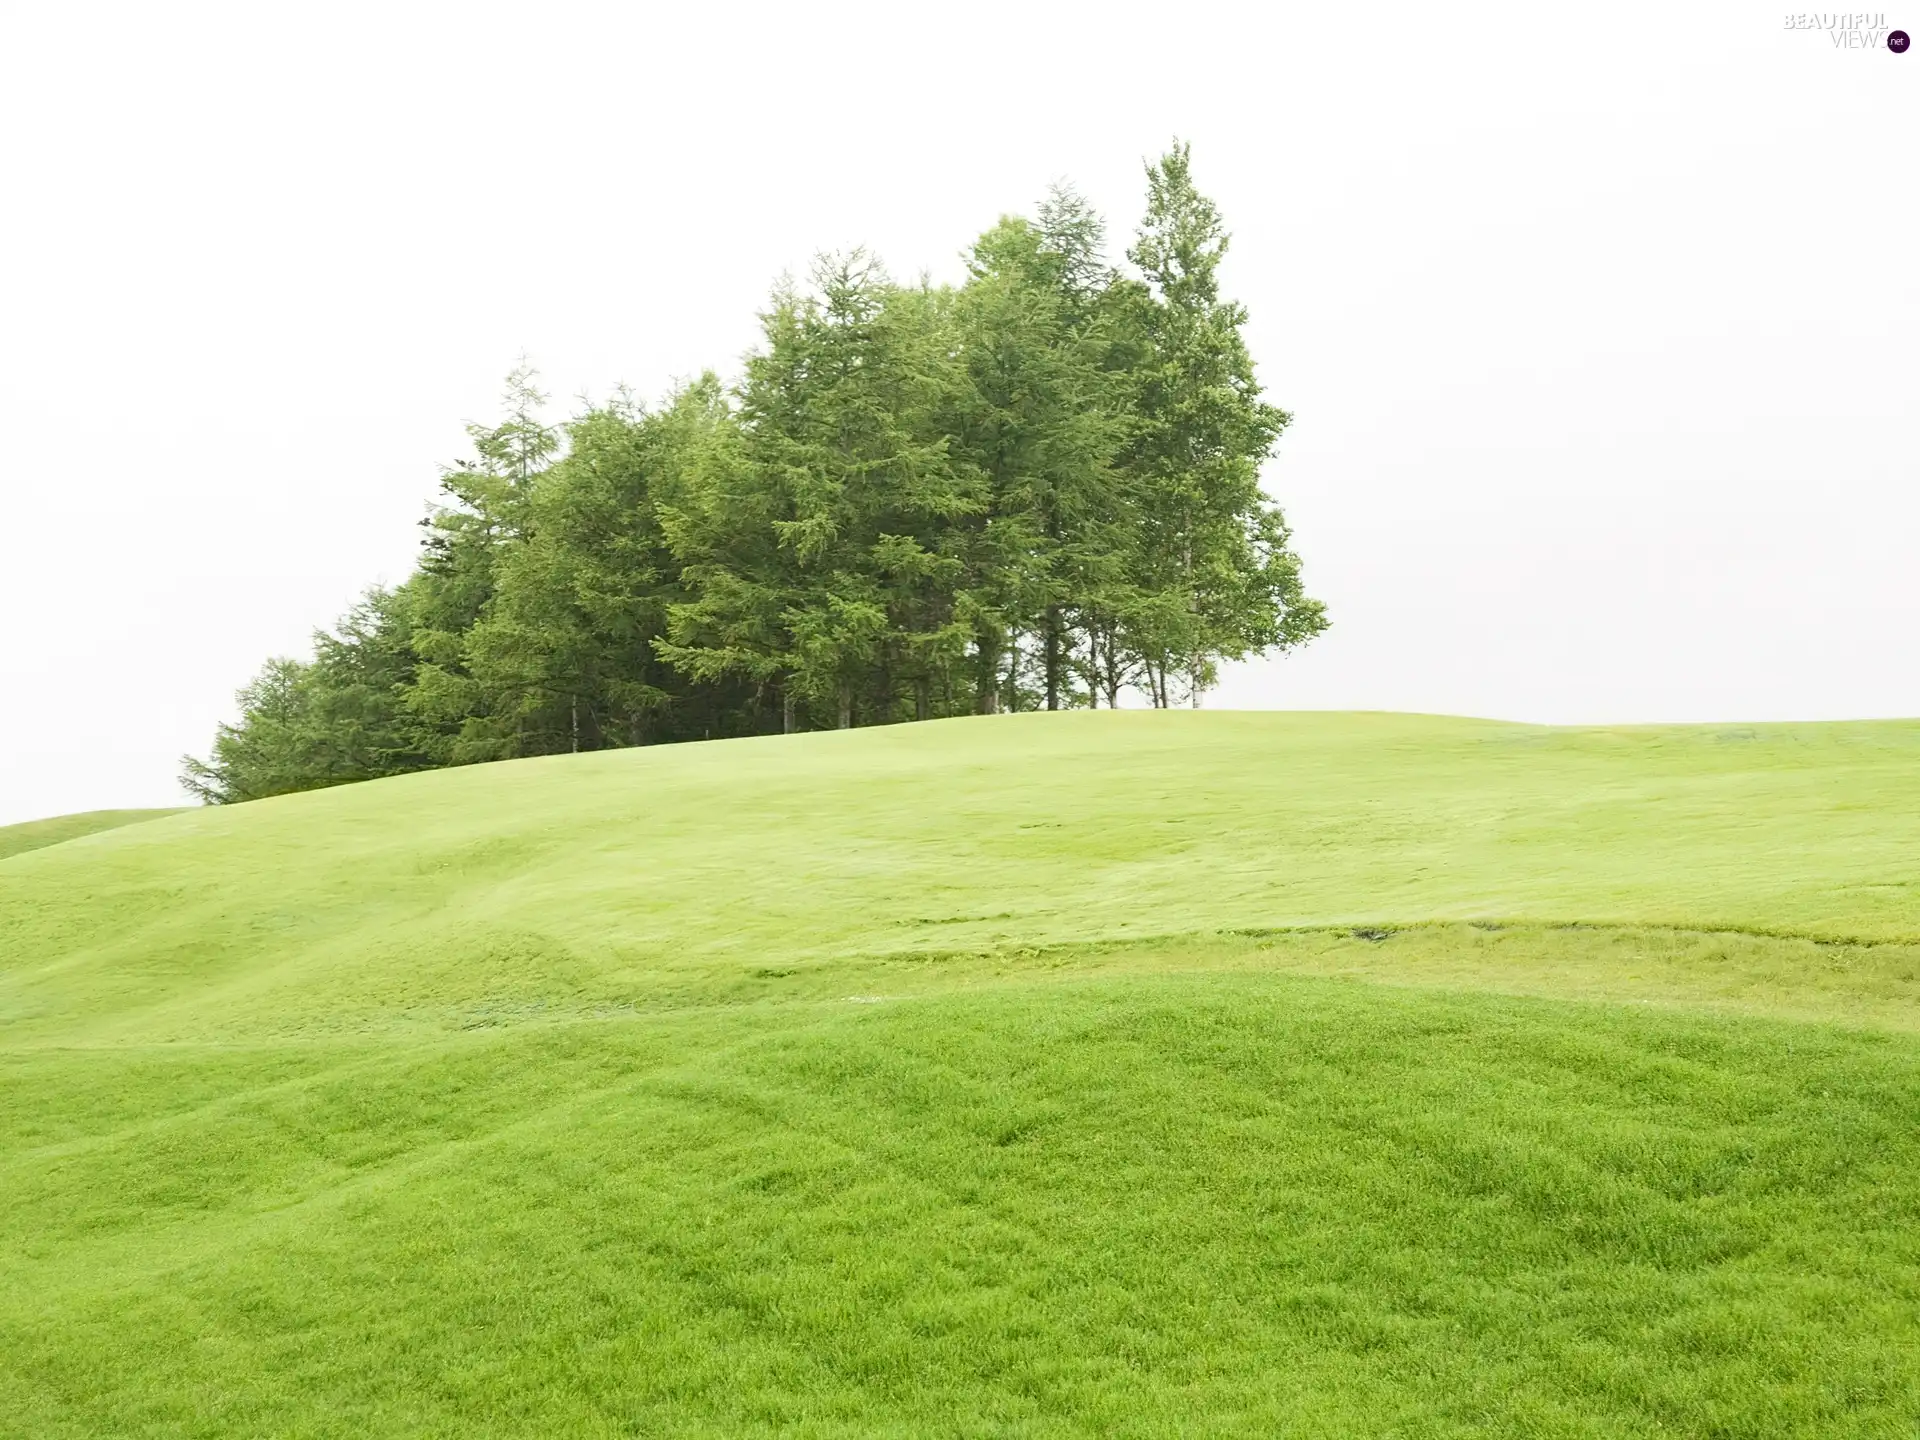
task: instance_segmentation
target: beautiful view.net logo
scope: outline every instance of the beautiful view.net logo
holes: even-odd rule
[[[1884,43],[1893,53],[1905,53],[1910,43],[1907,31],[1888,28],[1884,14],[1849,13],[1786,14],[1784,28],[1791,30],[1816,30],[1826,32],[1836,48],[1877,49]]]

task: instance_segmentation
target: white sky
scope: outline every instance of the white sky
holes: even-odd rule
[[[1122,245],[1141,206],[1140,162],[1179,133],[1236,234],[1227,283],[1253,310],[1252,342],[1272,397],[1297,415],[1269,477],[1335,628],[1304,654],[1234,672],[1213,704],[1420,709],[1558,722],[1920,715],[1920,200],[1920,54],[1842,48],[1764,6],[1070,5],[867,6],[790,0],[764,6],[0,5],[0,822],[94,807],[177,803],[177,756],[198,751],[267,654],[297,652],[368,583],[405,575],[439,465],[463,453],[462,421],[493,416],[500,377],[525,350],[560,399],[736,365],[772,280],[822,248],[868,243],[901,275],[953,276],[972,236],[1066,176],[1104,208]]]

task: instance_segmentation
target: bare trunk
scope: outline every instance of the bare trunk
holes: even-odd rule
[[[1059,710],[1061,657],[1060,613],[1058,606],[1050,606],[1047,610],[1043,643],[1045,678],[1045,708],[1050,711]]]
[[[794,733],[796,721],[794,698],[789,688],[783,687],[782,692],[782,706],[783,734],[790,734]]]
[[[1103,680],[1106,690],[1109,708],[1118,708],[1118,693],[1121,675],[1114,632],[1110,630],[1105,634],[1105,643],[1103,649],[1105,666]]]
[[[1198,644],[1198,606],[1193,587],[1193,573],[1191,523],[1189,518],[1187,538],[1184,549],[1183,563],[1190,616],[1196,617],[1189,643]],[[1197,659],[1189,664],[1190,706],[1195,709],[1200,708],[1200,665]]]
[[[578,696],[574,694],[571,698],[571,748],[573,753],[578,753],[580,748]]]
[[[852,697],[850,687],[843,685],[839,691],[838,714],[838,728],[845,729],[852,727]]]
[[[976,683],[977,687],[976,708],[979,714],[997,714],[999,707],[998,680],[998,660],[999,652],[997,640],[983,637],[978,640],[979,658],[979,669]]]
[[[922,676],[915,681],[915,717],[917,721],[927,721],[931,716],[931,682],[928,677]]]

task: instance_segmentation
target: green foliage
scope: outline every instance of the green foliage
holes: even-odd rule
[[[968,384],[956,397],[955,449],[984,480],[988,504],[969,537],[976,576],[971,606],[980,708],[1020,707],[1020,641],[1037,640],[1040,695],[1048,710],[1072,703],[1065,663],[1070,617],[1090,618],[1108,595],[1116,563],[1135,540],[1111,464],[1125,424],[1123,387],[1103,366],[1110,345],[1103,326],[1098,223],[1073,196],[1056,193],[1038,225],[1007,219],[975,244],[961,306]],[[1002,656],[1012,661],[1002,677]]]
[[[893,720],[898,686],[927,693],[962,643],[952,624],[960,562],[952,552],[953,525],[979,507],[932,421],[951,369],[950,296],[893,286],[872,260],[859,252],[820,263],[813,295],[781,290],[763,320],[765,348],[749,359],[737,417],[739,442],[719,490],[679,516],[690,598],[678,608],[665,656],[697,677],[737,674],[778,691],[783,701],[848,727],[862,710],[869,721]]]
[[[560,437],[538,417],[547,397],[535,388],[531,370],[523,365],[509,376],[503,398],[507,416],[497,427],[467,426],[475,455],[444,470],[441,489],[448,500],[423,522],[427,530],[420,567],[406,588],[405,606],[418,668],[399,693],[420,749],[440,765],[503,758],[516,753],[511,729],[503,727],[493,712],[498,701],[511,713],[517,697],[492,695],[471,664],[470,637],[494,601],[501,561],[527,540],[528,509],[546,463],[560,448]]]
[[[1909,1433],[1920,1414],[1920,890],[1920,724],[1564,730],[1407,716],[1118,713],[979,720],[534,759],[181,814],[0,861],[0,1429],[24,1435],[1163,1435],[1876,1437]]]
[[[521,542],[502,549],[496,561],[493,597],[467,635],[465,653],[477,687],[487,698],[488,724],[506,754],[534,754],[689,738],[712,732],[716,701],[740,701],[691,686],[656,653],[678,585],[678,562],[667,542],[661,515],[679,433],[622,397],[568,425],[568,454],[540,475],[524,499]],[[674,404],[698,410],[702,397],[693,391]]]
[[[404,591],[371,590],[333,633],[316,634],[313,661],[273,658],[237,697],[240,720],[220,726],[209,761],[185,760],[182,786],[208,803],[225,804],[400,773],[429,765],[432,756],[405,711],[404,698],[416,680],[417,663],[408,605],[413,596]]]
[[[1193,186],[1188,148],[1181,144],[1149,169],[1149,206],[1131,257],[1147,281],[1149,299],[1137,310],[1145,332],[1146,360],[1136,374],[1138,420],[1128,460],[1145,533],[1129,553],[1140,567],[1136,584],[1148,601],[1136,610],[1130,638],[1159,704],[1168,704],[1170,678],[1184,671],[1189,696],[1195,705],[1218,660],[1299,643],[1325,627],[1321,606],[1305,597],[1284,517],[1260,492],[1259,469],[1292,417],[1262,400],[1242,333],[1245,308],[1221,297],[1218,271],[1229,243],[1215,206]]]
[[[1218,272],[1227,241],[1214,206],[1194,188],[1185,147],[1148,168],[1149,206],[1125,275],[1105,259],[1103,220],[1071,189],[1055,188],[1032,219],[1005,217],[973,244],[961,286],[898,285],[863,251],[821,258],[805,288],[782,284],[762,318],[762,342],[732,390],[706,375],[650,411],[624,394],[557,427],[541,418],[546,399],[525,365],[509,376],[499,424],[468,426],[474,454],[446,470],[415,575],[319,640],[316,662],[271,661],[206,759],[186,761],[185,784],[204,799],[226,802],[432,766],[697,738],[885,723],[1008,709],[1117,705],[1130,689],[1165,707],[1178,691],[1196,703],[1220,660],[1300,645],[1326,626],[1321,606],[1305,594],[1283,515],[1260,489],[1260,471],[1289,417],[1260,399],[1237,305],[1222,298]]]

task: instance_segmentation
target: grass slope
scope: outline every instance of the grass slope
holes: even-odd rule
[[[177,813],[175,809],[134,809],[84,812],[0,827],[0,859],[122,826],[144,822]]]
[[[1012,718],[521,762],[184,814],[0,865],[0,1434],[799,1434],[1906,1435],[1920,1422],[1920,724],[1566,731],[1418,717],[1123,713]]]

